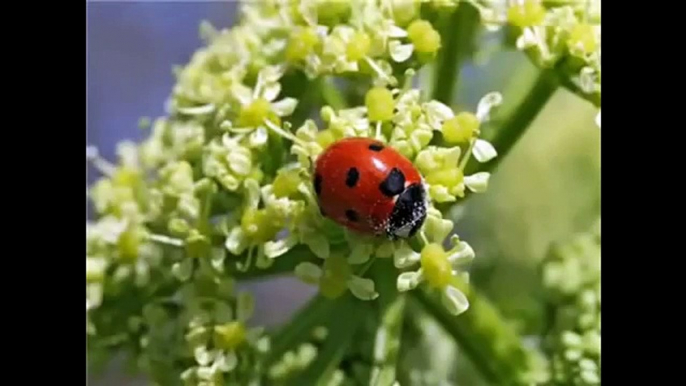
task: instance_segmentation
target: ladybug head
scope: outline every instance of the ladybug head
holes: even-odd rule
[[[403,238],[408,238],[414,236],[421,227],[426,219],[427,212],[426,192],[423,183],[415,183],[406,187],[399,195],[396,201],[387,226],[386,231],[387,236],[392,239]]]

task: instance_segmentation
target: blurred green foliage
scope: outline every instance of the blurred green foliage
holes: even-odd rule
[[[542,314],[540,279],[537,270],[538,265],[553,242],[586,229],[598,218],[600,207],[600,132],[594,122],[596,111],[594,107],[562,88],[556,94],[495,172],[487,193],[473,197],[467,206],[462,220],[466,225],[457,225],[458,229],[464,226],[480,255],[473,266],[473,282],[495,301],[505,315],[526,320],[522,333],[531,333],[539,331]]]

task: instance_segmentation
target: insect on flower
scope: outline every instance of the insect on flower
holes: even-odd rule
[[[426,218],[428,205],[426,190],[422,176],[410,161],[394,149],[370,138],[352,137],[342,139],[332,144],[317,158],[313,182],[322,215],[350,229],[364,234],[385,235],[391,239],[412,237],[421,227]]]

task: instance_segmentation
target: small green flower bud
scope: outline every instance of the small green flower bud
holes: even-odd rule
[[[179,218],[171,218],[168,223],[168,229],[172,236],[179,237],[183,237],[187,235],[190,229],[190,226],[186,220]]]
[[[273,218],[268,215],[264,209],[255,209],[251,208],[246,210],[241,219],[241,226],[246,235],[259,242],[266,242],[272,240],[279,230],[279,228]]]
[[[416,51],[422,53],[433,53],[439,50],[441,46],[441,36],[433,27],[431,23],[425,20],[419,19],[412,22],[407,29],[408,36],[410,40],[414,45]]]
[[[336,141],[336,137],[334,133],[331,129],[327,129],[325,130],[319,131],[316,136],[316,142],[324,149],[331,145],[332,144]]]
[[[442,185],[451,188],[456,186],[463,182],[464,178],[463,173],[459,168],[455,167],[454,168],[444,169],[434,171],[430,173],[426,176],[426,180],[429,184],[434,185]]]
[[[570,33],[569,38],[567,42],[568,46],[575,48],[581,49],[582,52],[587,54],[596,51],[598,43],[592,26],[588,24],[582,23],[575,26]]]
[[[365,98],[365,102],[368,112],[368,119],[373,122],[380,121],[387,121],[393,118],[395,103],[391,91],[383,87],[374,87],[367,92]]]
[[[391,0],[391,5],[394,19],[397,25],[402,26],[406,25],[408,22],[416,17],[420,10],[421,2],[420,0]]]
[[[268,116],[271,110],[271,105],[265,98],[258,98],[248,105],[242,108],[239,115],[239,125],[242,127],[256,127],[263,124],[264,121]]]
[[[186,251],[189,257],[200,258],[208,256],[210,252],[211,248],[211,244],[209,239],[203,235],[196,229],[191,229],[189,235],[186,239]]]
[[[320,43],[319,38],[314,28],[308,27],[295,31],[291,36],[285,53],[287,61],[294,62],[304,60],[309,54],[315,50]]]
[[[130,227],[121,233],[118,239],[117,244],[119,255],[121,259],[127,262],[133,262],[137,260],[139,253],[139,247],[141,243],[141,235],[139,231],[136,227]]]
[[[469,112],[463,112],[458,114],[454,117],[445,121],[443,124],[442,131],[444,139],[449,143],[454,144],[460,144],[469,142],[470,140],[474,138],[476,133],[479,128],[480,123],[476,116]]]
[[[246,177],[254,180],[259,183],[263,182],[264,177],[264,173],[261,169],[261,168],[254,166],[248,176]]]
[[[273,185],[273,191],[274,195],[278,198],[291,197],[298,192],[298,187],[301,181],[296,170],[280,170],[274,180]]]
[[[347,1],[316,0],[314,1],[318,4],[316,6],[317,16],[319,23],[330,26],[335,24],[339,24],[349,15],[351,8],[351,4]]]
[[[507,18],[509,23],[522,28],[541,24],[542,23],[546,13],[545,9],[539,0],[524,0],[523,4],[517,4],[512,6],[508,9]]]
[[[421,263],[424,276],[426,280],[432,287],[439,288],[444,288],[449,284],[452,277],[452,270],[445,251],[441,245],[436,243],[430,243],[423,248],[421,252]]]
[[[238,347],[246,341],[247,334],[243,323],[238,321],[235,321],[214,327],[214,344],[218,347],[223,349],[232,350]]]
[[[112,177],[112,182],[115,186],[128,187],[133,187],[137,185],[140,181],[141,176],[139,171],[127,166],[118,167]]]
[[[347,45],[346,50],[346,55],[348,60],[357,62],[363,58],[369,51],[371,44],[371,40],[368,34],[363,31],[357,31],[351,38]]]

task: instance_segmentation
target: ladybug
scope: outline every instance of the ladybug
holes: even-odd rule
[[[323,216],[358,233],[376,235],[384,235],[392,240],[411,237],[422,227],[427,215],[426,189],[421,175],[410,161],[394,149],[374,139],[358,137],[348,137],[333,143],[320,154],[316,161],[313,177],[313,184],[320,210]]]

